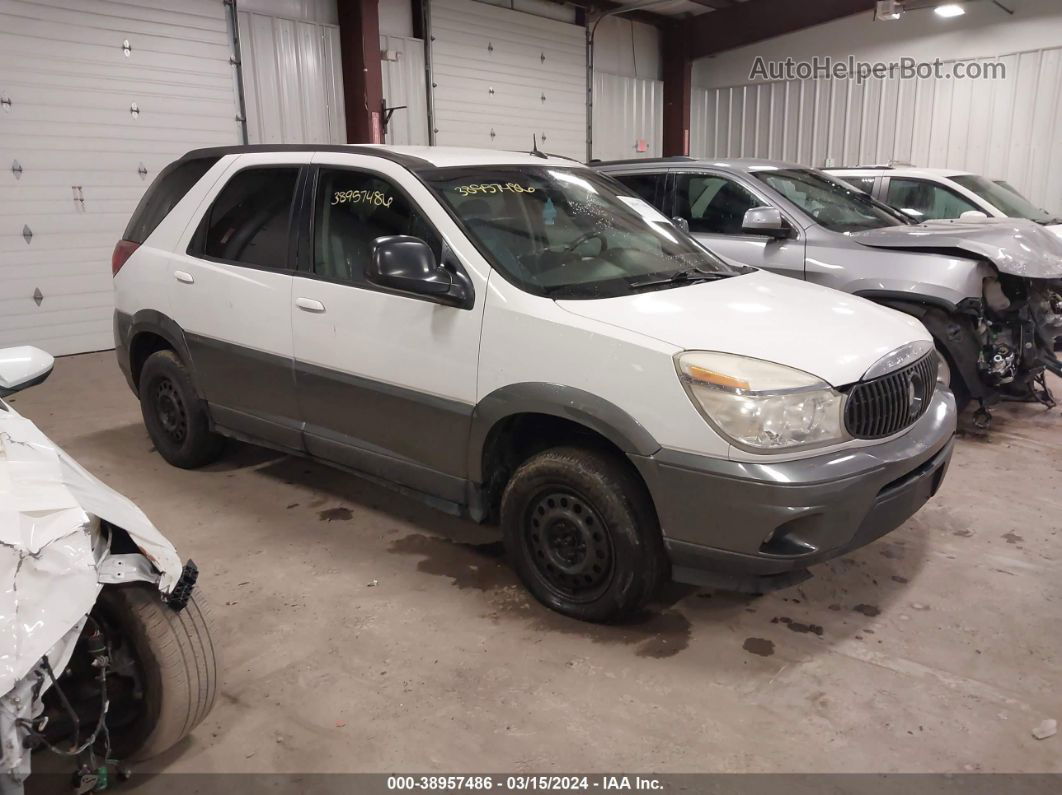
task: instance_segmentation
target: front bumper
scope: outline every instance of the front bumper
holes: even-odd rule
[[[938,388],[927,413],[903,435],[880,444],[781,463],[732,462],[664,449],[650,457],[631,456],[653,496],[676,581],[705,585],[720,585],[720,577],[786,575],[868,544],[902,524],[936,493],[945,475],[952,453],[956,419],[955,401],[951,393]]]

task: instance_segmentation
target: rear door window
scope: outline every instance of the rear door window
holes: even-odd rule
[[[847,176],[833,175],[838,179],[868,194],[873,195],[876,177],[872,176]]]
[[[214,201],[204,219],[200,234],[196,236],[201,256],[228,262],[269,269],[287,269],[289,265],[289,247],[292,219],[292,208],[299,171],[295,166],[255,167],[238,172],[225,186]]]
[[[185,161],[178,161],[165,168],[150,185],[135,210],[124,233],[123,239],[142,244],[176,205],[199,180],[220,159],[216,157],[204,157]]]
[[[617,180],[636,194],[665,213],[664,206],[665,193],[664,189],[665,173],[637,173],[635,174],[610,174]]]

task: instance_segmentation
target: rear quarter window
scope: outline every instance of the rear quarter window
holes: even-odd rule
[[[137,243],[143,243],[184,196],[220,158],[216,157],[206,157],[190,160],[180,160],[167,166],[150,185],[135,210],[123,235],[124,239]]]

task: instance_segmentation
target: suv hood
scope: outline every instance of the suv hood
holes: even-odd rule
[[[855,382],[880,358],[911,341],[932,339],[918,320],[858,297],[786,277],[757,271],[742,276],[606,299],[557,301],[557,305],[568,312],[663,341],[683,350],[705,350],[732,353],[779,363],[808,372],[837,387]]]
[[[1062,238],[1045,227],[1024,219],[994,218],[974,220],[935,221],[915,226],[898,226],[849,234],[851,239],[864,245],[879,248],[911,249],[952,254],[957,250],[992,263],[1000,272],[1020,277],[1049,279],[1062,278]]]
[[[101,587],[97,573],[99,520],[105,520],[124,530],[160,573],[159,589],[167,593],[178,580],[183,568],[175,550],[136,505],[95,478],[46,437],[32,422],[10,408],[0,407],[0,695],[6,693],[92,608]]]

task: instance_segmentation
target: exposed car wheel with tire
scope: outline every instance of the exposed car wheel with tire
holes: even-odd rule
[[[583,620],[601,622],[619,619],[644,607],[668,574],[668,564],[660,529],[647,491],[628,463],[611,453],[575,447],[557,447],[539,453],[520,465],[510,480],[501,499],[501,524],[509,557],[520,578],[538,600],[558,612]]]
[[[113,669],[108,678],[110,703],[107,722],[113,753],[118,759],[129,760],[147,759],[166,751],[190,733],[209,713],[214,703],[218,686],[218,670],[211,633],[212,616],[198,587],[183,610],[176,612],[165,603],[154,586],[138,583],[103,588],[92,614],[110,645]]]
[[[139,395],[143,418],[150,437],[163,458],[174,466],[191,469],[213,462],[222,454],[225,439],[211,431],[208,414],[204,403],[197,395],[188,370],[173,351],[164,350],[153,353],[143,365],[139,383]]]

